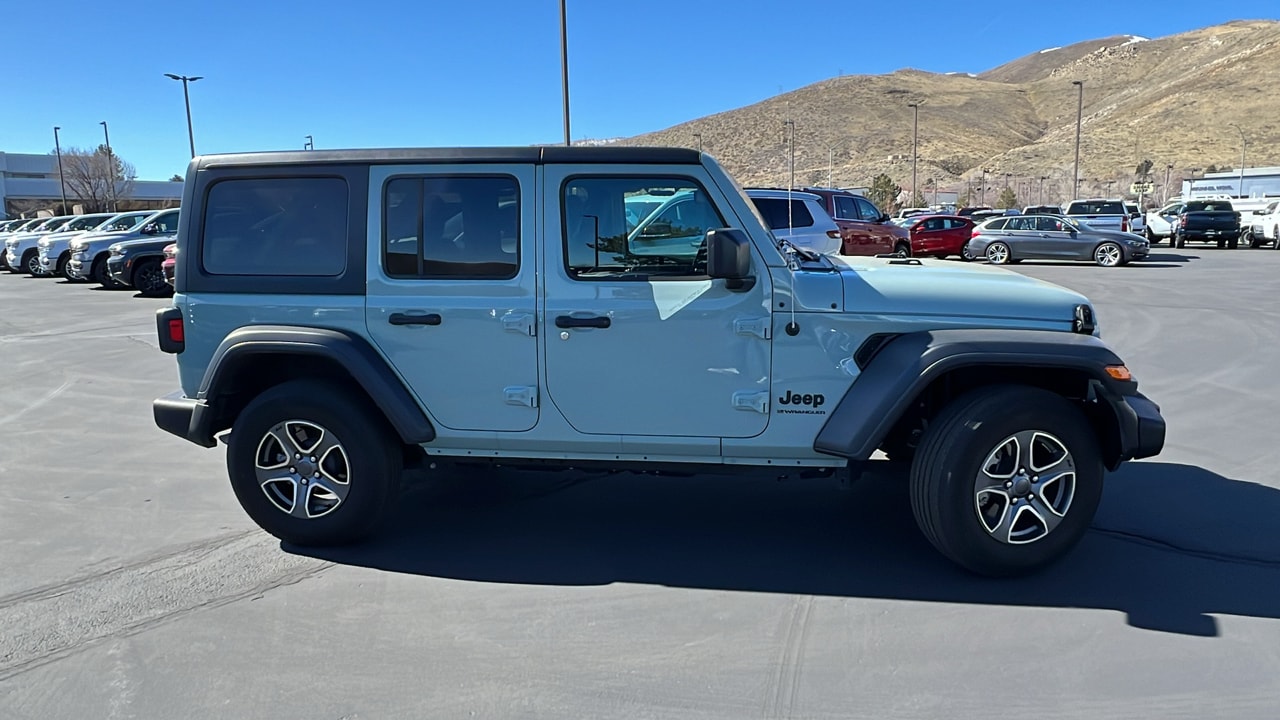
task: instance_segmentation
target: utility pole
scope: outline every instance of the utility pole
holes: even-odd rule
[[[987,174],[991,172],[991,170],[983,167],[982,172],[981,201],[981,205],[986,207],[986,190],[987,192],[986,178]]]
[[[701,153],[703,149],[702,134],[700,133],[692,133],[697,140],[697,148],[699,153]]]
[[[787,127],[789,131],[789,138],[790,160],[789,164],[790,170],[790,178],[788,186],[789,189],[795,187],[794,173],[795,165],[794,120],[787,120],[783,122]]]
[[[1241,160],[1239,175],[1239,184],[1237,197],[1243,199],[1247,197],[1244,192],[1244,176],[1246,145],[1245,133],[1235,122],[1228,125],[1235,128],[1240,133],[1242,141]]]
[[[1040,183],[1039,192],[1039,204],[1044,205],[1044,182],[1049,176],[1039,176]]]
[[[112,212],[116,212],[116,204],[115,200],[116,188],[115,190],[116,181],[112,152],[109,139],[108,127],[106,120],[98,123],[103,126],[106,151],[108,187],[108,207]]]
[[[60,130],[59,126],[54,126],[55,145],[55,149],[57,157],[61,190],[62,206],[60,215],[68,214],[64,175],[60,149],[60,142],[58,134]]]
[[[911,205],[915,206],[915,198],[918,193],[917,184],[918,136],[918,117],[919,103],[911,103],[907,106],[913,109],[913,132],[912,155],[912,196],[910,201]]]
[[[1164,198],[1163,202],[1167,202],[1170,196],[1169,192],[1170,174],[1174,164],[1170,163],[1166,165],[1166,174],[1164,188]]]
[[[1078,185],[1080,180],[1079,173],[1081,128],[1082,124],[1082,114],[1083,80],[1075,80],[1071,83],[1078,87],[1078,100],[1077,123],[1075,145],[1074,177],[1073,192],[1078,193]]]

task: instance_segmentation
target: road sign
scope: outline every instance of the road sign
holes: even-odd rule
[[[1154,182],[1136,182],[1131,184],[1130,189],[1130,194],[1144,194],[1154,192]]]

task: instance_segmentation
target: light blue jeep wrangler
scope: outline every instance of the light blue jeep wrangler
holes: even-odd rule
[[[779,474],[856,475],[878,449],[909,466],[910,495],[916,520],[930,541],[949,558],[978,574],[1015,574],[1043,566],[1074,546],[1090,523],[1101,496],[1104,470],[1161,451],[1165,426],[1157,407],[1139,392],[1122,360],[1099,340],[1092,307],[1074,292],[997,268],[933,260],[821,256],[776,242],[739,186],[708,156],[680,148],[534,148],[317,151],[197,157],[188,170],[180,229],[175,304],[157,314],[160,347],[177,355],[182,390],[153,403],[158,427],[209,448],[224,431],[231,484],[245,510],[265,531],[302,545],[350,542],[375,530],[396,495],[405,463],[424,460],[685,472],[712,469]],[[703,238],[690,253],[686,242],[662,243],[660,235]],[[675,197],[682,210],[670,217],[652,215]]]

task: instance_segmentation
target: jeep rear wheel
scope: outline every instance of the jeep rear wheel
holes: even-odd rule
[[[282,540],[299,545],[331,545],[352,542],[370,534],[387,511],[399,487],[403,462],[399,442],[380,414],[366,400],[332,384],[310,380],[296,380],[273,387],[252,400],[235,421],[228,444],[227,465],[232,487],[243,509],[264,530]]]
[[[1103,466],[1096,437],[1082,411],[1061,396],[1041,389],[1022,386],[994,386],[977,389],[953,401],[933,420],[922,439],[911,470],[910,485],[913,512],[920,528],[936,549],[960,565],[976,573],[995,576],[1013,575],[1040,569],[1070,550],[1082,537],[1095,514],[1102,492]]]

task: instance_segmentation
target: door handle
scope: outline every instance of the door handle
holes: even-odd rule
[[[388,322],[393,325],[401,326],[412,325],[426,325],[437,326],[441,324],[442,320],[441,315],[436,313],[422,314],[392,313],[388,318]]]
[[[555,321],[556,328],[594,328],[605,329],[611,327],[611,319],[606,316],[583,317],[563,316],[558,316]]]

